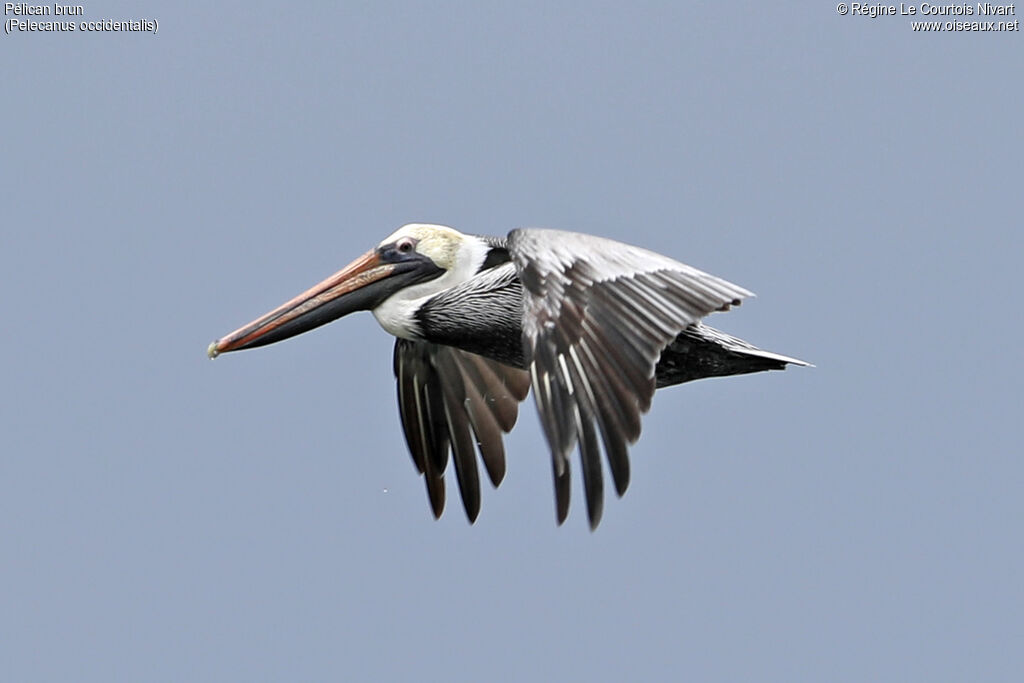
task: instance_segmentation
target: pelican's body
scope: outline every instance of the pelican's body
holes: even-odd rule
[[[655,389],[696,379],[783,368],[803,361],[764,351],[700,323],[705,315],[740,303],[750,291],[655,253],[599,237],[551,230],[515,230],[506,238],[466,235],[445,226],[414,224],[404,226],[363,257],[298,297],[210,346],[209,355],[277,342],[357,310],[371,310],[382,327],[397,338],[394,359],[402,423],[413,460],[424,476],[435,517],[442,513],[445,498],[443,476],[451,449],[466,513],[473,522],[481,506],[474,444],[495,487],[505,472],[502,437],[515,423],[518,405],[531,387],[552,455],[558,521],[564,521],[569,508],[569,453],[579,444],[590,523],[595,528],[602,512],[603,481],[598,434],[619,496],[625,491],[629,479],[628,446],[640,436],[640,415],[648,410]]]

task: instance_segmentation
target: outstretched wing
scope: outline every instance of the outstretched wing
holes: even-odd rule
[[[629,479],[628,446],[640,436],[640,415],[648,411],[655,388],[655,367],[662,351],[684,328],[715,310],[725,310],[753,294],[743,288],[653,252],[599,237],[552,230],[526,229],[510,232],[507,245],[524,288],[523,337],[525,359],[530,371],[536,404],[552,456],[558,522],[563,522],[568,512],[570,484],[569,454],[578,442],[591,529],[599,523],[603,505],[602,467],[596,431],[600,432],[618,495],[625,492]]]
[[[444,510],[445,496],[444,475],[451,450],[464,507],[470,522],[476,521],[480,508],[480,486],[474,446],[475,442],[492,484],[497,487],[505,475],[505,458],[502,435],[510,431],[516,422],[519,403],[529,391],[529,378],[526,372],[451,347],[425,342],[397,339],[394,351],[394,370],[397,382],[399,410],[406,440],[415,465],[424,477],[433,513],[438,518]]]

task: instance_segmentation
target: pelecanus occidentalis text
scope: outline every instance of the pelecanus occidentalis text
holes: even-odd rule
[[[208,356],[275,343],[356,311],[369,310],[396,339],[394,359],[401,423],[416,467],[424,477],[434,516],[441,516],[445,500],[444,475],[450,450],[465,510],[472,523],[480,511],[480,492],[476,450],[494,487],[506,473],[502,434],[512,430],[519,405],[531,388],[551,452],[558,523],[568,516],[571,451],[578,445],[590,526],[596,528],[604,506],[599,434],[616,492],[622,496],[630,480],[627,447],[637,440],[655,389],[702,378],[774,370],[806,362],[762,350],[703,324],[700,319],[713,312],[726,310],[752,294],[748,290],[656,253],[603,238],[547,229],[518,229],[503,238],[469,235],[439,225],[409,224],[340,271],[276,309],[208,346]]]

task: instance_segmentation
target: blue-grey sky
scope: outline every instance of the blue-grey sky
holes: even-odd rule
[[[1024,669],[1020,340],[1024,336],[1016,290],[1020,266],[1024,43],[1017,33],[914,33],[907,18],[840,16],[829,3],[476,3],[350,2],[304,11],[277,3],[87,3],[83,19],[157,18],[158,34],[3,34],[0,278],[5,321],[0,399],[0,679],[7,681],[506,680],[894,681],[1019,680]],[[500,490],[485,490],[482,515],[472,528],[455,500],[435,523],[400,433],[391,370],[391,338],[365,313],[278,345],[207,361],[206,343],[295,295],[410,221],[441,222],[468,232],[501,234],[527,224],[589,232],[645,246],[749,287],[759,296],[711,323],[759,345],[817,363],[817,368],[705,381],[659,392],[632,454],[633,478],[625,498],[608,502],[600,530],[589,533],[578,487],[568,523],[556,528],[548,454],[530,401],[508,441],[509,473]]]

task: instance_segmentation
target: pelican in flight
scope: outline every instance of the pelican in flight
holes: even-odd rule
[[[408,224],[332,276],[274,310],[209,345],[208,356],[276,343],[357,311],[369,310],[396,341],[393,358],[402,427],[415,465],[424,478],[434,517],[440,517],[445,503],[444,475],[450,451],[465,511],[471,523],[478,517],[481,499],[476,451],[495,488],[506,474],[503,435],[514,427],[519,405],[531,388],[551,454],[558,524],[567,518],[570,494],[570,454],[578,446],[589,524],[596,529],[603,511],[602,445],[616,493],[621,497],[630,482],[628,447],[640,437],[642,415],[648,411],[655,389],[702,378],[775,370],[808,363],[761,349],[703,324],[701,318],[739,304],[751,291],[654,252],[600,237],[546,229],[516,229],[505,238],[465,234],[441,225]]]

